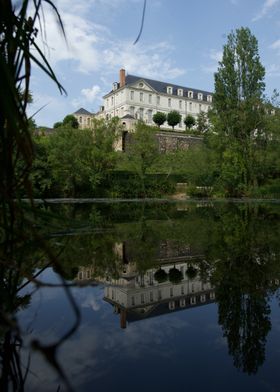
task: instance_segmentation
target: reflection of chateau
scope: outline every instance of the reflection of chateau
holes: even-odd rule
[[[122,329],[126,327],[126,321],[131,322],[143,319],[149,317],[153,317],[180,310],[213,302],[215,298],[215,293],[213,288],[209,282],[204,283],[198,278],[190,279],[186,274],[189,266],[187,262],[176,263],[176,269],[181,272],[182,280],[176,284],[169,281],[158,283],[155,277],[156,268],[147,271],[143,274],[136,274],[135,269],[133,272],[133,266],[128,266],[128,269],[118,280],[112,281],[110,285],[105,288],[105,300],[113,305],[115,312],[120,314],[121,325]],[[167,273],[174,268],[174,263],[161,265],[161,269]]]
[[[162,241],[158,248],[154,264],[158,267],[149,269],[144,273],[137,272],[137,263],[133,261],[134,257],[133,247],[127,244],[115,244],[115,253],[119,260],[118,267],[118,279],[113,279],[106,276],[101,278],[95,276],[95,280],[101,281],[106,284],[105,291],[104,300],[112,305],[116,313],[120,314],[121,327],[125,328],[127,323],[172,312],[210,303],[214,301],[215,297],[215,291],[209,282],[202,282],[197,273],[190,276],[189,270],[197,272],[195,265],[195,260],[200,256],[192,254],[189,245],[179,245],[171,241]],[[77,280],[90,280],[95,275],[93,266],[79,268]],[[162,279],[158,279],[158,275],[159,271],[166,278]],[[175,271],[176,278],[172,277]]]

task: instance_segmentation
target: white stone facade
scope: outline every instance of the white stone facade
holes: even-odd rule
[[[157,81],[132,75],[125,75],[125,70],[120,70],[120,82],[114,82],[112,91],[104,96],[104,103],[101,111],[98,116],[109,119],[116,116],[122,119],[126,116],[132,116],[137,120],[141,120],[150,125],[154,125],[152,118],[156,112],[162,112],[166,114],[174,110],[178,111],[182,117],[182,122],[175,127],[176,131],[184,130],[185,126],[183,122],[186,115],[191,115],[196,118],[201,111],[207,112],[211,106],[212,100],[212,93]],[[170,128],[166,122],[162,127]],[[127,125],[124,118],[124,125]]]

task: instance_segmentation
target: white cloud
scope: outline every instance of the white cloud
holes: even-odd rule
[[[266,16],[275,6],[278,2],[279,4],[279,0],[265,0],[263,5],[260,11],[261,12],[258,12],[252,20],[254,22],[259,20]]]
[[[129,41],[120,40],[113,35],[105,25],[95,24],[90,18],[89,8],[94,4],[98,4],[100,0],[87,1],[83,0],[73,7],[69,0],[62,0],[59,6],[63,19],[68,45],[66,45],[62,34],[58,34],[58,26],[53,14],[49,8],[45,10],[46,39],[48,46],[43,42],[41,43],[54,66],[63,61],[68,61],[70,66],[79,72],[87,74],[97,71],[102,71],[103,74],[114,71],[121,67],[125,67],[128,72],[133,73],[139,73],[140,69],[142,75],[148,77],[160,77],[164,79],[173,79],[185,73],[184,70],[175,66],[170,59],[170,55],[174,49],[166,42],[162,42],[146,45],[137,44],[133,45],[133,38]],[[125,0],[105,0],[105,6],[102,0],[103,7],[115,7],[121,3],[125,3]]]
[[[280,39],[274,42],[274,43],[270,45],[270,48],[275,50],[279,51],[280,54]]]
[[[210,59],[215,61],[218,62],[222,60],[223,55],[223,51],[219,51],[219,50],[212,49],[210,52]]]
[[[93,85],[92,88],[86,88],[81,90],[82,97],[83,95],[87,101],[91,103],[95,101],[95,100],[98,96],[101,91],[101,90],[100,86],[96,85]]]
[[[202,68],[203,72],[210,74],[212,74],[216,72],[218,67],[218,62],[220,62],[222,60],[223,52],[215,49],[211,49],[208,55],[208,56],[211,61],[211,63],[203,65]]]
[[[266,73],[267,77],[279,77],[280,75],[280,65],[278,64],[270,64],[266,69]]]
[[[104,50],[103,53],[104,62],[107,69],[115,70],[121,67],[124,67],[128,73],[140,74],[146,77],[169,80],[167,79],[173,79],[184,74],[186,71],[173,65],[170,59],[170,55],[173,49],[168,43],[162,42],[155,44],[145,45],[137,44],[139,45],[134,45],[128,42],[119,42]]]

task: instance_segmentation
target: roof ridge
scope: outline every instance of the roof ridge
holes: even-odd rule
[[[178,88],[176,89],[181,88],[185,90],[187,90],[204,93],[207,94],[213,94],[213,92],[208,91],[200,89],[180,85],[169,82],[165,82],[158,80],[153,79],[146,77],[131,74],[127,74],[126,77],[126,78],[130,77],[135,78],[146,80],[147,82],[151,81],[149,82],[159,83],[165,86],[168,86]]]

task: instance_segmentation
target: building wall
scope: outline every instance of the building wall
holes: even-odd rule
[[[142,83],[141,89],[139,86],[126,86],[120,89],[113,91],[104,97],[104,114],[107,119],[111,118],[115,116],[122,117],[127,114],[134,115],[136,119],[140,119],[153,126],[152,115],[159,111],[167,114],[174,109],[182,115],[182,122],[174,128],[178,130],[184,130],[185,128],[183,121],[186,115],[190,114],[197,117],[200,112],[207,112],[211,106],[212,95],[207,96],[208,101],[190,98],[185,96],[157,93],[142,82],[139,83]],[[168,124],[166,122],[163,126],[169,128]]]
[[[87,115],[81,114],[77,113],[79,114],[74,114],[74,115],[78,121],[79,125],[79,128],[82,129],[91,128],[91,126],[92,120],[94,116],[92,115]]]

